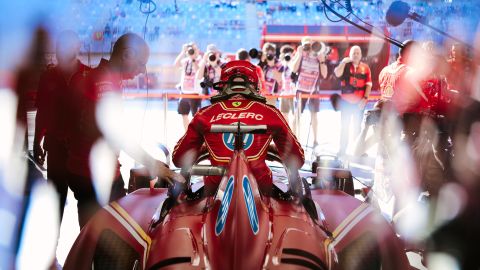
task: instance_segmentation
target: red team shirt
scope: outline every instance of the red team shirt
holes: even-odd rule
[[[46,140],[47,142],[49,137],[53,137],[57,141],[66,139],[66,135],[69,118],[66,113],[68,110],[66,101],[71,94],[69,84],[70,86],[71,79],[67,81],[61,69],[57,66],[47,70],[40,78],[37,100],[36,131],[35,137],[40,138],[46,136]],[[77,68],[72,77],[79,76],[86,76],[90,69],[79,61],[77,61]]]
[[[283,161],[287,163],[293,162],[299,168],[304,164],[304,155],[303,150],[278,109],[260,102],[247,99],[237,95],[234,98],[216,103],[199,111],[192,120],[185,135],[178,142],[173,153],[173,163],[178,167],[183,167],[189,165],[188,160],[195,160],[204,143],[210,154],[211,165],[227,165],[233,153],[234,147],[234,134],[209,133],[212,124],[219,124],[228,125],[235,124],[239,121],[247,125],[254,125],[267,124],[267,134],[244,134],[244,149],[251,169],[258,182],[260,187],[267,188],[272,185],[272,174],[265,162],[268,147],[273,140]],[[218,185],[221,179],[217,177],[206,178],[206,185],[212,184]]]
[[[419,93],[420,89],[420,85],[415,85],[413,81],[408,78],[407,73],[414,71],[412,69],[401,62],[397,61],[383,68],[379,76],[379,80],[382,100],[391,100],[396,111],[401,114],[408,113],[417,113],[422,111],[423,105],[422,98]]]
[[[364,97],[367,83],[372,83],[371,73],[370,69],[368,65],[362,62],[361,61],[356,69],[353,64],[349,65],[350,67],[350,75],[348,79],[351,86],[355,87],[355,91],[352,93],[346,93],[341,95],[343,99],[351,103],[356,103],[360,101]],[[343,79],[340,86],[345,87],[345,82]]]
[[[102,59],[98,67],[94,69],[85,77],[79,76],[81,74],[76,74],[72,80],[72,90],[75,91],[73,98],[69,103],[72,122],[69,130],[68,141],[69,156],[67,162],[67,166],[70,171],[75,174],[86,177],[91,177],[89,162],[90,151],[93,145],[101,136],[101,134],[96,123],[96,119],[95,115],[97,103],[104,94],[111,93],[122,93],[122,78],[120,74],[112,71],[108,68],[108,60]],[[119,175],[119,165],[117,162],[117,175]]]

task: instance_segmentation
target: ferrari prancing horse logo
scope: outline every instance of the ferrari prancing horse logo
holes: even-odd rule
[[[231,103],[233,104],[232,105],[235,107],[239,107],[242,103],[243,102],[236,101]]]

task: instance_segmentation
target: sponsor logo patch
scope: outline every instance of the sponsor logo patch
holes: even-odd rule
[[[217,236],[223,231],[226,221],[234,189],[234,177],[230,176],[229,180],[228,180],[224,195],[223,196],[219,210],[217,216],[215,227],[215,233]]]
[[[253,195],[252,189],[247,176],[243,177],[242,185],[244,196],[244,198],[251,227],[254,234],[255,235],[258,233],[259,229],[259,221],[257,213],[255,201]]]
[[[224,144],[229,150],[234,151],[235,147],[235,135],[232,133],[223,133],[222,138]],[[254,135],[252,134],[247,133],[242,135],[244,146],[244,150],[245,150],[249,149],[252,145],[254,140]]]
[[[243,102],[235,101],[237,102],[232,102],[232,105],[235,107],[239,107],[242,103]]]

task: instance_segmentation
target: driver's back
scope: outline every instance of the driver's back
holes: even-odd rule
[[[209,133],[212,124],[233,125],[239,123],[247,125],[267,125],[267,132],[263,134],[244,134],[243,140],[245,153],[251,169],[259,184],[260,188],[266,190],[270,188],[272,181],[272,174],[265,162],[268,146],[273,140],[285,165],[293,169],[298,169],[304,164],[304,153],[297,139],[290,129],[284,118],[276,108],[254,100],[247,99],[238,95],[229,99],[215,103],[199,111],[192,120],[185,135],[178,141],[173,154],[173,162],[178,167],[188,167],[197,156],[203,143],[209,152],[212,165],[227,165],[232,157],[234,148],[234,134],[226,133]],[[206,184],[218,185],[221,179],[217,177],[206,178]]]

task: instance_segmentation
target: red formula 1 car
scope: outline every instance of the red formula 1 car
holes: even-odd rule
[[[227,132],[236,133],[235,151],[228,167],[224,168],[205,165],[195,165],[189,173],[193,175],[223,175],[222,181],[215,194],[205,195],[200,187],[196,192],[185,190],[178,195],[175,185],[169,188],[139,189],[99,211],[80,233],[67,258],[64,269],[149,269],[355,269],[410,269],[402,244],[387,221],[369,205],[338,189],[315,189],[318,178],[313,173],[312,184],[298,176],[296,172],[286,173],[273,166],[274,184],[272,195],[266,196],[261,194],[244,155],[241,137],[243,133],[265,130],[265,126],[239,126],[213,126],[211,132]],[[269,161],[280,161],[279,156],[269,152]]]

